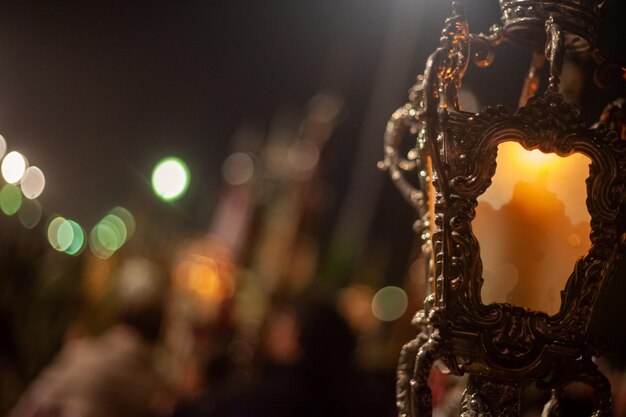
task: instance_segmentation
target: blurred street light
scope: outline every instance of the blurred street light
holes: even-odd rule
[[[4,156],[7,149],[7,146],[6,141],[2,135],[0,135],[0,159]]]
[[[372,311],[375,317],[382,321],[393,321],[401,317],[406,311],[408,304],[408,298],[406,292],[401,288],[394,286],[390,286],[380,289],[374,296],[372,302]]]
[[[6,155],[2,162],[1,169],[2,175],[4,179],[7,183],[12,184],[19,182],[22,178],[26,170],[27,166],[27,162],[23,155],[16,151],[12,151]]]
[[[178,158],[172,157],[167,157],[159,162],[153,170],[152,179],[152,186],[155,193],[158,197],[166,201],[173,201],[183,196],[189,185],[189,171],[187,166],[183,161]]]
[[[22,196],[20,191],[18,187],[12,184],[5,184],[0,191],[0,208],[4,214],[11,216],[18,212],[22,204]]]
[[[34,199],[38,197],[43,191],[45,187],[45,178],[43,173],[37,166],[32,166],[26,169],[20,184],[21,186],[22,192],[26,198],[30,199]]]
[[[92,229],[89,236],[89,245],[91,250],[94,255],[101,259],[107,259],[123,246],[132,236],[135,230],[135,221],[133,215],[127,210],[121,207],[115,207],[101,220]]]

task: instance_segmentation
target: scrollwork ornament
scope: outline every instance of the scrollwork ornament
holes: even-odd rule
[[[541,417],[560,417],[560,390],[556,389],[551,389],[551,397],[544,407],[542,412]]]
[[[396,401],[400,417],[432,417],[432,394],[428,382],[430,371],[435,361],[444,356],[444,344],[441,336],[443,315],[440,309],[433,307],[431,303],[427,303],[427,308],[418,312],[412,322],[420,331],[417,337],[403,346],[400,357],[397,370]]]
[[[606,106],[599,119],[599,123],[603,124],[607,128],[616,132],[617,136],[622,140],[626,140],[626,99],[622,98],[619,98]]]
[[[596,307],[607,286],[615,264],[623,255],[626,226],[626,150],[623,103],[617,102],[604,113],[600,123],[588,128],[579,111],[559,94],[559,83],[565,50],[573,48],[567,32],[575,29],[578,36],[591,28],[590,24],[573,22],[559,12],[565,3],[586,19],[588,10],[579,2],[564,1],[558,8],[546,7],[556,0],[543,0],[541,10],[532,9],[534,1],[500,0],[504,11],[503,28],[495,27],[489,35],[470,35],[462,6],[455,1],[452,18],[446,19],[439,48],[429,56],[424,74],[410,91],[409,102],[392,115],[385,134],[385,158],[380,167],[388,170],[399,191],[417,210],[419,217],[415,227],[422,240],[425,255],[429,260],[426,272],[435,289],[413,320],[419,335],[402,348],[397,373],[397,404],[401,417],[431,417],[432,409],[428,375],[435,361],[440,359],[454,375],[470,374],[461,409],[462,417],[519,416],[520,387],[535,382],[542,388],[553,390],[553,397],[543,410],[546,417],[554,417],[558,414],[559,394],[565,385],[578,380],[593,386],[596,406],[594,417],[608,417],[610,413],[610,388],[606,379],[592,363],[587,334]],[[591,246],[587,254],[577,261],[561,295],[561,309],[553,316],[507,304],[483,304],[481,298],[483,268],[479,244],[472,230],[477,200],[489,187],[495,173],[498,144],[515,141],[528,150],[537,150],[565,157],[574,153],[583,154],[591,160],[587,182],[587,207],[592,221]],[[477,114],[463,113],[458,103],[457,91],[467,68],[471,49],[476,65],[485,67],[493,61],[493,47],[511,37],[510,28],[524,23],[529,17],[545,25],[545,50],[536,49],[518,109],[512,113],[502,106],[488,107]],[[544,53],[550,64],[550,78],[546,93],[538,94],[538,73],[544,61]],[[415,145],[406,156],[401,154],[402,144],[410,134],[415,138]],[[404,176],[410,169],[419,171],[419,185],[413,186]],[[522,5],[519,14],[515,5]]]
[[[560,81],[560,76],[562,69],[565,51],[565,42],[563,30],[555,20],[553,16],[550,16],[545,25],[547,36],[545,54],[550,62],[550,76],[548,90],[554,92],[558,92]]]
[[[420,348],[429,340],[426,332],[421,331],[416,338],[404,345],[401,351],[398,364],[396,378],[396,404],[398,411],[400,417],[410,417],[415,415],[415,400],[412,394],[411,382],[416,359]],[[421,310],[418,314],[424,313]]]
[[[418,75],[416,84],[409,91],[410,101],[396,111],[391,117],[388,122],[384,138],[384,145],[385,156],[383,161],[378,164],[380,168],[387,171],[404,198],[409,202],[420,215],[414,227],[416,233],[423,236],[422,241],[423,245],[430,237],[428,230],[430,221],[428,210],[428,177],[426,162],[429,156],[429,150],[426,143],[426,124],[424,112],[424,94],[423,77]],[[416,136],[417,140],[415,145],[406,156],[402,154],[403,142],[409,134]],[[419,185],[414,186],[406,177],[404,172],[418,170]]]
[[[467,388],[463,395],[460,412],[460,417],[491,417],[491,414],[485,410],[480,397],[479,394],[470,388]]]
[[[501,44],[504,38],[504,32],[502,27],[494,25],[490,29],[489,34],[470,34],[470,43],[474,64],[479,67],[485,68],[491,65],[495,57],[495,47]]]
[[[622,170],[625,146],[608,131],[585,128],[576,109],[564,101],[560,95],[551,92],[529,99],[528,105],[512,115],[503,109],[487,109],[476,116],[467,118],[463,128],[457,129],[451,136],[461,133],[462,137],[455,138],[457,156],[464,155],[463,163],[451,166],[451,190],[458,201],[447,216],[455,219],[454,249],[447,255],[456,259],[454,273],[449,282],[462,281],[450,286],[453,305],[470,305],[469,309],[462,307],[464,312],[478,311],[475,325],[482,328],[485,323],[492,323],[494,333],[505,331],[493,322],[512,323],[522,317],[530,330],[532,344],[540,344],[537,335],[545,335],[546,339],[569,334],[583,334],[589,323],[589,317],[610,273],[610,267],[618,257],[620,199],[623,194],[624,174]],[[478,196],[487,189],[495,172],[495,156],[498,143],[509,140],[516,141],[528,149],[538,149],[564,156],[577,152],[587,155],[592,161],[588,183],[589,209],[594,227],[592,246],[588,254],[578,262],[564,292],[561,312],[553,317],[537,312],[513,311],[503,305],[481,306],[480,299],[481,268],[477,242],[471,233],[471,225]],[[492,337],[493,333],[484,337],[492,341],[501,339]],[[494,344],[493,351],[503,351]]]
[[[442,53],[442,58],[439,62],[437,68],[437,78],[446,84],[453,83],[456,87],[460,87],[460,82],[467,69],[469,61],[469,54],[470,36],[464,9],[460,2],[453,2],[453,16],[447,19],[445,22],[440,41]]]
[[[508,367],[514,365],[520,378],[529,380],[570,365],[585,349],[585,338],[594,309],[608,282],[614,264],[621,255],[621,237],[624,232],[621,218],[626,177],[626,143],[603,124],[586,129],[577,110],[556,93],[550,92],[531,98],[525,107],[512,114],[502,108],[489,108],[476,115],[451,112],[448,131],[451,147],[451,159],[460,162],[449,165],[449,204],[437,208],[441,211],[440,219],[448,226],[448,234],[443,234],[440,223],[438,232],[440,244],[435,246],[435,260],[449,259],[448,268],[437,289],[437,294],[444,294],[443,301],[451,337],[471,338],[477,347],[470,356],[473,365],[465,368],[472,375],[472,366],[482,363],[505,374]],[[574,153],[581,153],[589,157],[592,162],[587,183],[588,205],[593,227],[590,251],[578,261],[563,291],[561,310],[553,316],[504,304],[482,305],[480,298],[482,267],[478,243],[472,233],[471,223],[474,218],[477,199],[489,186],[496,167],[497,145],[505,141],[516,141],[529,150],[536,149],[564,156]],[[425,344],[418,349],[422,351],[417,369],[426,369],[431,363],[437,343]],[[585,373],[577,375],[579,379],[595,378],[597,386],[602,387],[601,373],[585,367]],[[597,416],[606,415],[607,396],[600,391],[597,395],[599,406]],[[451,343],[449,350],[438,350],[452,369],[455,345]],[[413,391],[414,395],[427,393],[426,387],[420,382]],[[480,412],[468,407],[466,413]],[[454,328],[464,329],[456,335]]]
[[[549,381],[540,381],[536,384],[540,387],[549,387],[553,390],[550,400],[546,403],[541,417],[555,417],[559,416],[559,406],[563,391],[566,386],[578,382],[585,384],[592,388],[593,392],[594,410],[591,417],[610,417],[612,413],[611,388],[609,381],[597,368],[597,367],[592,361],[590,356],[586,354],[569,364],[570,366],[556,369]]]
[[[471,376],[468,382],[468,386],[463,395],[460,417],[504,417],[517,416],[519,413],[520,402],[519,397],[521,391],[519,384],[500,382],[481,377]]]

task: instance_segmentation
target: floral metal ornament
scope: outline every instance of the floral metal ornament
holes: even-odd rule
[[[591,359],[598,353],[588,333],[592,317],[624,248],[626,192],[626,149],[623,102],[616,102],[608,107],[600,122],[590,127],[586,126],[577,108],[566,101],[558,91],[565,51],[579,53],[583,42],[587,51],[595,51],[596,13],[601,4],[595,0],[501,0],[504,27],[493,27],[488,35],[470,34],[463,9],[456,1],[453,5],[453,15],[445,22],[440,45],[428,59],[424,73],[410,91],[410,101],[393,114],[388,124],[384,140],[385,158],[380,167],[386,169],[402,194],[418,213],[415,231],[420,237],[431,290],[424,307],[412,320],[419,334],[402,348],[397,373],[397,403],[400,417],[432,416],[431,392],[427,382],[431,367],[438,360],[453,374],[470,376],[461,406],[461,416],[519,416],[521,388],[533,383],[542,388],[552,390],[552,398],[544,408],[544,416],[557,416],[559,397],[563,387],[574,382],[583,382],[594,388],[595,417],[609,417],[611,413],[610,385]],[[577,261],[561,295],[561,309],[553,315],[503,303],[484,304],[481,299],[483,272],[479,243],[471,230],[478,199],[489,187],[496,170],[497,146],[505,142],[517,142],[527,150],[534,149],[564,157],[576,153],[586,155],[591,162],[586,183],[588,211],[591,217],[591,248]],[[505,41],[527,46],[536,53],[517,110],[511,113],[503,107],[487,108],[476,114],[463,111],[459,106],[457,92],[471,57],[478,66],[487,67],[494,58],[493,48]],[[544,55],[550,66],[550,77],[546,91],[538,95],[538,70],[544,62]],[[404,177],[406,171],[418,171],[420,184],[416,188]],[[406,137],[416,137],[415,145],[406,156],[401,151]],[[539,42],[546,46],[544,51],[537,51]],[[536,31],[541,22],[541,35]]]

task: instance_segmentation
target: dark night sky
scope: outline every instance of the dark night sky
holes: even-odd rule
[[[285,0],[247,1],[135,1],[91,2],[62,0],[53,2],[3,2],[0,6],[0,130],[11,148],[22,151],[34,165],[41,167],[47,176],[47,187],[41,200],[45,210],[77,219],[89,227],[112,207],[147,189],[151,167],[160,157],[174,153],[189,162],[193,174],[189,199],[212,200],[219,183],[220,165],[228,153],[233,132],[242,122],[267,126],[277,108],[286,105],[301,107],[320,89],[329,89],[342,95],[348,106],[331,148],[348,168],[353,149],[360,139],[360,131],[391,17],[388,0],[322,0],[310,3]],[[411,85],[415,74],[422,70],[428,52],[435,48],[443,19],[449,12],[449,2],[434,0],[410,0],[423,2],[429,15],[416,20],[422,39],[417,43],[414,55],[406,58],[413,69],[396,93],[397,98],[380,115],[380,136],[387,116],[405,100],[406,89]],[[480,89],[486,102],[514,103],[528,59],[526,54],[508,47],[493,68],[476,76],[476,70],[470,70],[467,84],[479,86],[494,72],[516,80],[496,89]],[[497,1],[467,0],[472,31],[484,30],[498,19]],[[201,218],[210,201],[198,201],[192,217]],[[345,186],[347,169],[336,168],[337,184]]]
[[[367,97],[367,85],[386,23],[384,2],[375,2],[327,1],[306,5],[291,1],[248,2],[240,1],[138,1],[101,3],[61,1],[0,6],[0,130],[11,148],[20,150],[47,174],[48,186],[41,200],[48,211],[56,211],[88,223],[94,221],[111,207],[124,202],[137,188],[145,186],[152,165],[162,156],[175,153],[189,162],[194,176],[192,186],[200,187],[199,177],[214,183],[234,131],[241,121],[267,125],[277,107],[284,105],[303,106],[330,77],[349,79],[341,86],[348,95],[356,87],[356,97]],[[329,61],[336,41],[356,46],[341,75]]]

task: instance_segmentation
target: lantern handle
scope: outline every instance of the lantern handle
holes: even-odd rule
[[[388,122],[384,137],[384,160],[379,163],[378,167],[383,170],[388,171],[395,185],[401,193],[404,198],[417,210],[420,217],[424,215],[427,206],[425,193],[411,184],[405,176],[405,172],[422,168],[421,160],[418,149],[412,149],[409,153],[409,158],[405,158],[402,154],[402,147],[404,139],[409,133],[413,133],[417,129],[419,124],[415,118],[417,111],[409,102],[394,112]]]

